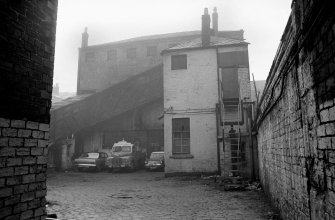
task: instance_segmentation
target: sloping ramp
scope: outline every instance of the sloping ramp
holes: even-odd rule
[[[51,111],[50,138],[51,142],[52,142],[69,137],[82,129],[87,128],[103,121],[111,118],[138,107],[156,100],[163,99],[163,65],[161,64],[149,70],[102,91],[77,100],[77,101],[63,106],[59,106]]]

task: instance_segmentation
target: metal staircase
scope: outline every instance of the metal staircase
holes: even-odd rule
[[[225,148],[223,156],[223,171],[220,185],[224,187],[224,190],[232,190],[242,188],[245,186],[241,172],[243,163],[241,151],[241,131],[240,127],[243,120],[241,121],[242,113],[242,104],[240,98],[236,99],[223,100],[222,106],[223,108],[223,115],[224,137]],[[230,131],[228,129],[230,125]]]
[[[225,116],[223,121],[225,126],[226,127],[230,125],[230,130],[224,134],[224,138],[229,144],[226,149],[225,154],[230,153],[230,155],[225,155],[224,166],[224,176],[235,177],[240,176],[241,170],[242,161],[241,154],[241,146],[240,148],[241,140],[240,120],[241,112],[241,104],[240,100],[232,102],[224,102],[224,108]],[[236,118],[227,117],[226,111],[227,109],[236,110]],[[227,158],[230,158],[230,161],[228,162]]]

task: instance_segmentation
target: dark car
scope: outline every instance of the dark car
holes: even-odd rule
[[[165,163],[164,156],[164,152],[160,151],[158,152],[152,152],[150,156],[150,158],[145,161],[145,166],[146,170],[160,170],[164,171]]]
[[[105,168],[105,165],[108,154],[103,152],[86,152],[88,153],[83,153],[80,157],[74,160],[74,164],[75,168],[79,171],[86,169],[93,169],[97,171],[100,171]]]

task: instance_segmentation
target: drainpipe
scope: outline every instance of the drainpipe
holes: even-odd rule
[[[221,175],[221,171],[220,154],[220,147],[219,130],[220,122],[220,118],[219,113],[220,115],[220,109],[219,104],[216,104],[216,126],[217,142],[217,163],[218,175]]]
[[[223,141],[223,134],[222,136],[222,140],[220,140],[218,136],[219,136],[220,131],[219,131],[221,124],[221,103],[220,82],[219,69],[218,52],[218,48],[216,48],[217,69],[217,75],[218,93],[218,103],[216,106],[216,118],[217,124],[216,122],[217,134],[217,157],[218,163],[217,161],[218,167],[218,174],[221,175],[221,169],[220,152],[220,141],[224,142]]]

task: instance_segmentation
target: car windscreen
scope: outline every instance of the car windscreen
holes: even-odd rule
[[[163,159],[164,155],[164,153],[152,153],[150,157],[150,159]]]
[[[83,153],[81,156],[81,157],[94,158],[99,158],[99,153]]]
[[[115,146],[112,148],[112,152],[131,152],[131,146]]]

